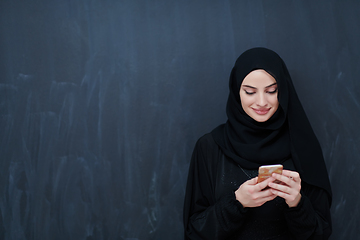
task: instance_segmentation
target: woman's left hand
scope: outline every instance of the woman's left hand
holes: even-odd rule
[[[267,185],[271,188],[271,192],[276,195],[285,199],[286,202],[289,207],[296,207],[300,201],[301,200],[301,196],[300,192],[301,188],[301,179],[299,173],[298,173],[294,171],[287,170],[283,170],[282,175],[274,173],[272,175],[273,178],[282,182],[280,183],[271,182]]]

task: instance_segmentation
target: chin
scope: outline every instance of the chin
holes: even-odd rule
[[[260,122],[267,122],[265,121],[269,120],[269,118],[263,119],[256,119],[254,118],[255,121]]]
[[[272,115],[273,114],[267,114],[265,115],[261,115],[263,116],[256,115],[250,116],[251,118],[258,122],[265,122],[269,120]]]

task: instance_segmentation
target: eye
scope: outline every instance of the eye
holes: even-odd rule
[[[245,90],[244,90],[247,95],[252,95],[256,93],[254,92],[249,92]]]
[[[276,87],[274,90],[272,89],[268,91],[267,92],[267,93],[272,94],[278,93],[277,92],[278,89]]]

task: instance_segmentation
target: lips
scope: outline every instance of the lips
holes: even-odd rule
[[[260,115],[264,115],[268,113],[269,112],[271,108],[267,108],[257,109],[252,108],[256,113]]]

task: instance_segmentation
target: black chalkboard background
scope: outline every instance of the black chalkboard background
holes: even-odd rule
[[[269,47],[279,53],[287,64],[300,98],[323,148],[334,194],[332,209],[333,223],[333,239],[359,239],[360,213],[359,194],[360,170],[360,131],[358,126],[360,119],[360,1],[313,1],[263,0],[234,1],[116,0],[0,0],[0,239],[132,239],[183,239],[182,208],[188,167],[193,146],[198,138],[226,120],[225,107],[228,91],[228,78],[235,59],[246,49],[257,46]]]

